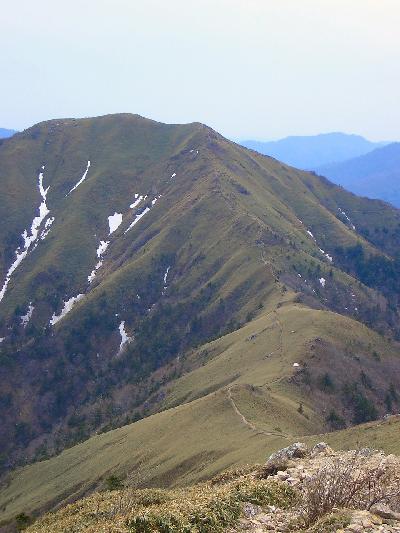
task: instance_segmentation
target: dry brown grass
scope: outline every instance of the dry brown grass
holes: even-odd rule
[[[29,533],[77,533],[83,531],[87,533],[103,532],[112,533],[128,532],[147,533],[158,531],[169,533],[185,533],[189,532],[208,533],[223,531],[227,527],[232,526],[243,515],[243,503],[248,502],[258,505],[276,505],[286,509],[295,500],[295,491],[286,485],[275,481],[258,479],[250,474],[243,475],[239,472],[236,476],[232,474],[226,479],[221,478],[217,483],[202,483],[185,489],[171,490],[154,489],[134,490],[129,488],[125,490],[99,493],[68,506],[55,513],[47,514],[28,529]]]

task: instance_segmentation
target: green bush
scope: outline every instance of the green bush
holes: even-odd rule
[[[331,393],[335,390],[335,386],[332,378],[330,374],[326,373],[320,377],[318,385],[321,390],[327,393]]]
[[[326,418],[326,421],[330,424],[333,429],[340,429],[345,427],[346,425],[345,420],[339,415],[338,415],[336,411],[332,409],[329,414]]]
[[[31,523],[31,519],[28,515],[24,513],[21,513],[16,516],[15,521],[16,519],[16,525],[17,531],[22,531],[26,529],[30,524]]]
[[[116,475],[112,475],[106,479],[105,482],[106,490],[112,491],[115,490],[119,490],[123,488],[124,488],[123,482],[121,477]]]

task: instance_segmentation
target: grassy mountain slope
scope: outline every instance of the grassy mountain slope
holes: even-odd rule
[[[84,443],[63,452],[56,458],[29,466],[15,473],[11,483],[0,492],[3,523],[5,523],[21,512],[33,514],[58,507],[101,487],[105,479],[112,474],[127,475],[135,487],[176,487],[206,479],[226,468],[256,462],[262,463],[270,453],[292,442],[292,440],[273,435],[269,436],[245,426],[231,408],[226,395],[213,393],[209,399],[203,400],[162,413],[131,425],[92,438]],[[350,449],[356,446],[376,446],[388,453],[399,453],[398,432],[400,428],[398,418],[393,417],[385,421],[372,422],[344,430],[302,438],[307,443],[314,444],[322,440],[341,449]],[[182,432],[182,423],[188,431]],[[212,402],[212,406],[207,405],[207,400]]]
[[[230,142],[203,124],[165,125],[133,115],[116,115],[91,119],[50,121],[35,126],[0,144],[0,185],[2,191],[0,241],[2,280],[24,245],[21,233],[30,227],[44,198],[49,211],[41,222],[39,235],[11,276],[0,305],[0,406],[3,424],[0,440],[4,470],[24,461],[45,458],[93,435],[135,421],[139,421],[118,431],[139,431],[139,449],[130,456],[119,453],[112,433],[93,439],[111,438],[105,457],[84,471],[71,466],[69,482],[59,478],[60,488],[46,488],[47,473],[38,475],[45,493],[58,500],[92,484],[121,461],[132,468],[160,432],[165,435],[164,448],[170,451],[167,459],[159,449],[143,461],[147,482],[161,482],[152,466],[162,464],[159,474],[188,482],[240,460],[239,448],[252,446],[256,425],[268,442],[323,431],[371,419],[398,408],[397,348],[400,271],[397,255],[400,236],[400,211],[386,204],[356,197],[315,174],[302,172]],[[236,420],[225,440],[210,430],[208,439],[197,423],[203,416],[217,431],[225,418]],[[181,447],[196,435],[186,454],[177,454],[173,442],[178,430],[185,427]],[[4,503],[18,494],[18,482],[5,491]],[[49,499],[37,496],[35,506],[47,505]],[[109,232],[109,219],[122,223]],[[43,172],[43,190],[39,190],[38,175]],[[71,303],[69,312],[61,316],[66,301]],[[108,241],[108,249],[98,252],[101,242]],[[91,283],[87,278],[100,262]],[[169,419],[177,411],[179,425]],[[203,462],[208,449],[216,452]]]
[[[130,425],[93,437],[51,459],[34,464],[16,472],[0,492],[0,505],[5,520],[22,511],[37,511],[77,498],[101,485],[102,481],[112,473],[131,477],[136,487],[180,486],[208,478],[230,466],[252,462],[262,462],[267,454],[299,438],[311,443],[323,439],[343,447],[343,442],[349,447],[370,440],[387,451],[399,451],[395,435],[399,425],[396,419],[353,428],[321,436],[329,426],[329,416],[335,408],[341,417],[350,419],[361,412],[346,397],[346,382],[365,399],[374,398],[377,405],[384,405],[389,371],[393,377],[398,360],[398,349],[361,324],[329,312],[313,310],[289,302],[276,310],[263,314],[239,330],[209,344],[189,356],[185,364],[187,371],[182,377],[167,385],[162,392],[162,411]],[[372,348],[380,350],[380,361],[376,360]],[[197,362],[195,370],[190,371],[193,360]],[[339,342],[337,338],[338,329],[343,333]],[[330,366],[333,356],[337,366]],[[329,374],[328,386],[324,379]],[[299,361],[300,368],[292,366]]]
[[[330,312],[311,309],[289,302],[277,309],[262,315],[239,330],[213,342],[190,355],[185,367],[198,366],[167,387],[165,406],[178,405],[229,384],[252,385],[273,394],[277,401],[290,402],[297,408],[300,402],[309,407],[320,418],[316,425],[320,429],[335,408],[348,423],[356,421],[357,412],[351,410],[355,407],[347,396],[348,392],[346,387],[363,390],[366,396],[374,398],[374,405],[381,408],[381,414],[387,411],[385,400],[390,388],[391,377],[396,390],[400,387],[400,382],[395,375],[398,364],[398,344],[389,342],[360,323]],[[303,430],[316,430],[302,420]],[[339,329],[342,333],[341,339],[336,336]],[[300,433],[302,428],[296,427],[296,432]]]
[[[384,145],[384,143],[373,143],[358,135],[351,135],[337,132],[333,133],[321,134],[313,136],[291,136],[277,141],[263,142],[249,140],[240,142],[246,147],[275,158],[294,167],[311,170],[322,165],[326,165],[366,154],[379,147]]]
[[[389,202],[398,207],[400,206],[399,172],[400,164],[400,143],[393,143],[388,145],[374,150],[368,154],[335,164],[323,166],[316,169],[320,174],[326,176],[334,182],[357,194],[371,198],[378,198]]]
[[[182,488],[168,489],[138,489],[132,486],[131,480],[127,479],[113,487],[108,484],[103,490],[64,507],[56,512],[48,513],[26,530],[30,533],[63,533],[77,529],[92,533],[103,531],[111,533],[154,531],[213,533],[220,531],[302,531],[306,532],[363,531],[397,531],[400,518],[393,509],[398,509],[397,493],[399,458],[392,454],[386,455],[380,450],[341,450],[333,451],[331,447],[319,444],[311,449],[304,443],[298,443],[277,452],[280,472],[276,473],[276,457],[265,464],[252,464],[226,471],[206,481]],[[281,458],[290,450],[301,448],[303,455],[287,462]],[[372,505],[377,493],[388,501],[383,512],[380,506]],[[318,493],[323,490],[324,504],[314,495],[318,488]],[[20,523],[30,521],[26,514],[20,516]]]

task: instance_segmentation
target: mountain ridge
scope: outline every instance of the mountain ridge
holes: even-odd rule
[[[397,359],[399,274],[396,255],[400,239],[400,211],[382,202],[359,198],[313,173],[297,170],[235,144],[202,124],[166,125],[127,114],[88,119],[57,120],[37,125],[0,144],[0,186],[5,192],[0,214],[9,223],[0,228],[0,270],[3,280],[27,240],[20,237],[44,208],[26,255],[10,277],[0,308],[0,380],[4,385],[0,398],[5,430],[0,439],[4,470],[22,463],[57,455],[63,450],[96,434],[133,422],[132,438],[144,426],[142,446],[149,445],[149,434],[164,432],[175,413],[199,412],[190,422],[194,436],[202,434],[201,420],[230,413],[237,421],[225,445],[232,446],[236,431],[251,430],[235,412],[234,407],[259,431],[281,435],[314,434],[375,419],[398,407]],[[200,476],[205,450],[198,438],[186,456],[170,454],[163,476],[185,464]],[[222,467],[223,443],[217,442],[218,452],[207,459],[207,468],[216,472]],[[67,492],[83,482],[77,469],[71,467],[71,482]],[[154,464],[163,460],[162,450],[154,449]],[[18,474],[9,491],[21,491]],[[239,450],[232,448],[232,464],[240,458]],[[105,473],[97,464],[95,482]],[[4,489],[1,498],[7,503],[10,492]],[[41,471],[41,462],[26,472]],[[118,448],[108,449],[119,460]],[[40,482],[47,489],[45,473]]]

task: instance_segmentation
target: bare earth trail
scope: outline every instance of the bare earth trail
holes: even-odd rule
[[[278,436],[284,438],[289,438],[288,436],[282,433],[274,432],[269,432],[258,428],[253,424],[249,421],[246,418],[240,411],[235,402],[232,396],[231,389],[230,385],[227,389],[228,397],[233,409],[238,416],[241,420],[243,424],[259,434],[263,434],[267,436]]]
[[[276,322],[279,331],[278,336],[278,345],[277,349],[269,353],[266,358],[276,353],[278,353],[281,359],[283,358],[283,328],[282,323],[279,317],[277,310],[272,311],[274,312],[276,318]],[[286,375],[282,375],[282,376],[271,381],[267,381],[260,386],[262,387],[269,386],[280,382],[286,379],[287,377]]]

